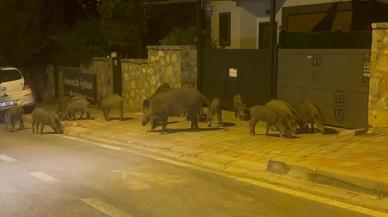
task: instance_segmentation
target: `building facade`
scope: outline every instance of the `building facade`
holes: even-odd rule
[[[388,5],[376,0],[364,1],[358,0],[277,0],[277,12],[276,18],[278,29],[278,33],[282,30],[289,32],[332,32],[339,31],[343,32],[360,31],[371,31],[371,23],[388,19],[388,13],[383,13],[388,9]],[[227,49],[264,49],[268,48],[270,41],[269,35],[270,33],[270,0],[247,0],[219,1],[215,0],[210,2],[212,12],[210,22],[211,30],[213,39],[217,41],[219,47],[223,47]]]

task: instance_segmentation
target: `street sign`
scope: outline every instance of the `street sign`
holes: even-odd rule
[[[64,84],[64,94],[69,96],[73,96],[82,95],[86,96],[89,101],[93,103],[96,103],[97,98],[96,89],[97,91],[96,82],[96,76],[93,74],[84,73],[78,72],[68,71],[63,74],[64,80],[63,78]]]

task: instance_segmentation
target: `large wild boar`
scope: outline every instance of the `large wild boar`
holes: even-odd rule
[[[202,104],[205,100],[203,95],[195,89],[191,88],[181,87],[183,88],[172,89],[169,91],[160,93],[149,99],[149,107],[144,109],[143,127],[144,126],[151,121],[153,130],[156,126],[156,123],[162,123],[162,133],[165,133],[168,119],[169,116],[174,116],[179,115],[186,112],[189,116],[191,121],[191,129],[195,130],[198,129],[198,115]]]
[[[14,132],[15,130],[15,126],[16,122],[19,122],[19,130],[25,129],[24,128],[24,120],[23,122],[24,109],[20,106],[15,106],[6,110],[4,115],[4,119],[6,126],[7,130],[10,132]]]
[[[119,110],[120,108],[120,120],[123,120],[123,103],[124,105],[123,100],[121,96],[114,94],[113,94],[104,98],[101,102],[101,109],[103,113],[105,119],[108,121],[110,120],[110,116],[109,115],[110,111],[115,109]]]
[[[249,114],[249,110],[246,106],[242,101],[241,95],[237,94],[233,96],[233,105],[235,113],[235,117],[240,119],[241,120],[247,121],[250,120]]]
[[[250,113],[251,119],[249,124],[250,128],[250,133],[251,135],[255,135],[255,131],[256,125],[259,121],[262,121],[267,123],[267,124],[266,134],[267,136],[271,126],[273,126],[279,131],[279,135],[282,136],[282,132],[286,130],[282,124],[280,124],[281,119],[277,112],[273,111],[273,110],[266,107],[264,106],[258,105],[250,108]]]
[[[300,111],[302,116],[303,122],[305,128],[308,129],[308,124],[311,124],[311,128],[313,132],[315,129],[315,123],[322,134],[323,132],[324,134],[324,122],[320,108],[314,104],[308,101],[304,100],[300,103],[299,107],[299,111]]]
[[[154,94],[147,99],[146,98],[143,102],[143,111],[144,113],[144,109],[148,109],[149,107],[149,103],[150,99],[151,99],[159,93],[166,92],[170,90],[171,90],[171,89],[170,85],[166,83],[162,83],[156,90]]]
[[[282,126],[280,130],[285,129],[285,131],[281,133],[284,135],[285,134],[289,136],[294,137],[296,136],[296,127],[297,123],[296,122],[296,118],[294,114],[287,104],[287,103],[284,102],[280,100],[273,100],[264,105],[268,108],[274,111],[280,116],[280,120],[279,125],[281,125]]]
[[[49,112],[42,108],[37,108],[33,110],[32,115],[32,127],[33,133],[39,133],[37,132],[43,133],[44,127],[44,126],[48,125],[49,126],[58,134],[63,134],[63,127],[56,113]]]
[[[222,115],[222,110],[220,100],[219,98],[214,98],[216,99],[213,99],[209,107],[208,122],[208,126],[211,127],[212,122],[214,114],[215,116],[216,114],[218,121],[218,122],[223,128],[224,126]]]
[[[90,119],[90,115],[89,108],[90,102],[85,99],[76,99],[78,100],[73,100],[65,106],[63,110],[59,111],[59,116],[61,120],[69,119],[71,120],[75,120],[76,118],[76,113],[79,112],[81,113],[79,119],[82,119],[83,115],[86,114],[88,119]]]

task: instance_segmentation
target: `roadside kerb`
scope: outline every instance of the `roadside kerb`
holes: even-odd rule
[[[239,159],[228,159],[208,152],[197,154],[190,154],[182,152],[177,152],[169,148],[163,148],[159,149],[146,145],[140,140],[132,139],[129,141],[113,141],[109,139],[99,138],[94,135],[71,134],[67,135],[74,138],[80,138],[89,141],[117,146],[126,147],[137,151],[155,156],[163,157],[177,161],[186,163],[213,171],[237,176],[243,179],[246,178],[283,186],[292,189],[300,190],[322,196],[363,206],[372,207],[386,212],[388,211],[385,207],[385,201],[380,200],[371,200],[370,196],[365,196],[365,190],[361,191],[356,191],[361,194],[355,195],[351,188],[338,188],[342,186],[330,185],[324,183],[318,182],[308,178],[302,179],[301,175],[310,176],[313,170],[295,166],[291,166],[290,174],[284,175],[274,174],[266,171],[268,161],[258,162],[253,162],[249,160]],[[331,174],[322,170],[319,174],[325,175]],[[337,194],[339,189],[342,194]],[[319,186],[319,189],[314,187]]]

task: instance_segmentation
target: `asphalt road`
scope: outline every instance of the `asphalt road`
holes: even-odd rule
[[[80,142],[54,135],[34,135],[28,130],[22,132],[6,133],[0,124],[0,217],[89,217],[121,217],[125,216],[142,217],[278,217],[360,217],[365,215],[347,210],[247,184],[225,177],[207,173],[193,169],[166,163],[123,151],[100,147],[87,142]]]

